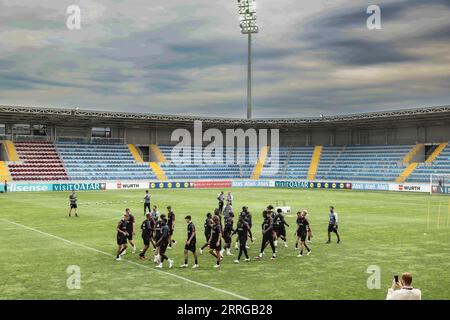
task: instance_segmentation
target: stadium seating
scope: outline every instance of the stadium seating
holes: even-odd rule
[[[202,159],[202,150],[192,149],[192,153],[187,164],[180,165],[173,161],[171,155],[173,146],[163,145],[159,147],[159,148],[168,162],[159,164],[165,173],[168,179],[231,179],[250,178],[252,174],[257,158],[257,149],[243,150],[237,149],[236,154],[246,157],[247,160],[242,163],[238,163],[235,158],[232,164],[205,164],[201,163]],[[224,148],[223,159],[226,159],[227,150],[231,152],[231,154],[235,154],[235,151]],[[251,162],[248,159],[251,154],[253,158]],[[198,164],[194,162],[199,161],[201,162]],[[199,151],[197,155],[196,150]]]
[[[311,160],[312,155],[314,148],[312,147],[279,147],[279,166],[272,165],[271,161],[276,161],[269,156],[265,164],[263,171],[262,178],[275,179],[306,179]]]
[[[15,142],[15,148],[20,160],[19,162],[13,162],[9,164],[9,171],[13,180],[16,181],[43,181],[68,180],[68,176],[57,151],[54,144],[50,142]]]
[[[156,179],[149,165],[145,163],[136,163],[136,162],[127,145],[119,144],[91,144],[58,142],[57,148],[63,160],[68,174],[71,180],[143,180]]]
[[[13,181],[88,180],[158,180],[148,163],[137,163],[126,144],[95,144],[68,142],[59,142],[55,144],[48,142],[15,142],[15,148],[20,159],[20,162],[9,162],[8,167]],[[414,146],[410,145],[382,145],[378,146],[357,146],[323,147],[314,180],[359,181],[395,181],[408,165],[401,162]],[[203,164],[202,150],[194,150],[186,163],[181,164],[172,158],[173,146],[163,145],[158,147],[167,162],[160,162],[161,173],[169,179],[179,179],[183,180],[206,179],[216,180],[225,179],[250,179],[255,171],[255,167],[258,157],[258,149],[224,149],[223,159],[227,159],[228,152],[245,157],[245,161],[238,162],[236,158],[230,163]],[[270,149],[260,175],[259,179],[284,179],[307,180],[314,147],[280,147],[278,166],[272,166],[272,161],[276,161]],[[432,163],[420,163],[405,182],[429,182],[431,174],[450,174],[450,145],[447,145]]]
[[[394,181],[402,173],[406,166],[402,161],[405,156],[414,146],[408,145],[388,146],[384,145],[382,146],[355,146],[333,147],[324,147],[316,176],[316,180],[378,181]]]
[[[431,163],[420,163],[413,173],[409,177],[406,182],[418,182],[425,183],[430,182],[430,178],[431,174],[437,174],[450,175],[450,145],[447,145],[446,147],[435,160]]]

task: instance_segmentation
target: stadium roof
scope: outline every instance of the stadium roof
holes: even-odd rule
[[[423,124],[427,122],[435,124],[450,124],[450,106],[446,106],[378,112],[317,117],[301,118],[244,119],[234,118],[210,117],[152,114],[84,110],[76,108],[55,108],[10,106],[0,105],[0,123],[61,125],[82,126],[106,126],[143,128],[147,127],[176,126],[181,127],[192,126],[192,122],[196,120],[202,121],[205,127],[240,127],[271,128],[275,127],[304,129],[309,128],[340,127],[358,127],[362,126],[375,127],[394,127],[402,125]]]

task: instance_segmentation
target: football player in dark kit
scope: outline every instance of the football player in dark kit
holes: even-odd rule
[[[329,220],[328,231],[328,241],[325,243],[329,244],[331,241],[331,232],[335,233],[337,237],[337,242],[339,245],[340,241],[340,236],[338,232],[338,215],[336,211],[335,213],[335,209],[334,206],[330,206]]]
[[[249,234],[252,239],[252,236],[250,228],[248,224],[245,220],[245,216],[241,214],[237,223],[236,230],[232,233],[238,235],[239,243],[239,253],[237,258],[234,262],[238,264],[243,253],[244,253],[245,257],[245,262],[249,262],[250,261],[247,250],[247,242],[248,236]]]
[[[159,251],[159,240],[161,239],[162,229],[162,220],[166,219],[166,217],[163,213],[160,217],[160,219],[155,221],[154,239],[156,248],[155,250],[154,261],[156,263],[158,262],[160,258]]]
[[[252,222],[252,216],[250,212],[249,211],[247,206],[243,206],[245,207],[242,207],[242,212],[240,213],[240,217],[243,217],[244,221],[248,224],[249,228],[249,231],[252,242],[256,241],[255,240],[251,234]],[[240,249],[239,248],[239,236],[236,240],[235,247],[236,250]],[[248,249],[250,248],[247,244],[246,247]]]
[[[286,222],[283,214],[281,208],[277,209],[277,214],[275,215],[274,222],[274,228],[276,233],[277,241],[279,237],[280,238],[284,241],[284,245],[286,248],[288,247],[286,235],[286,226],[289,227],[289,226]]]
[[[220,262],[222,259],[221,252],[220,254],[221,249],[221,245],[222,231],[219,218],[218,216],[214,216],[213,219],[213,223],[214,223],[211,234],[209,242],[210,250],[210,254],[214,256],[216,259],[216,265],[213,267],[217,268],[220,267]]]
[[[187,268],[188,266],[188,254],[190,250],[194,254],[195,263],[192,268],[193,269],[199,268],[198,267],[198,257],[196,251],[196,230],[195,226],[192,221],[192,219],[190,215],[189,215],[185,217],[185,218],[187,225],[187,240],[185,245],[184,254],[184,264],[179,267],[183,268]]]
[[[128,208],[126,208],[125,213],[128,217],[128,222],[127,227],[128,237],[127,237],[129,242],[132,246],[132,253],[135,253],[136,251],[136,247],[134,239],[135,231],[135,218],[130,209]],[[126,254],[126,250],[121,254],[124,255]]]
[[[151,213],[147,213],[146,216],[146,220],[143,221],[141,225],[142,237],[144,245],[144,247],[141,252],[139,256],[140,260],[145,260],[145,254],[150,246],[150,242],[155,248],[155,243],[153,239],[153,234],[155,226],[156,223],[152,217]]]
[[[311,255],[311,251],[309,248],[306,244],[306,238],[307,236],[309,223],[306,217],[303,212],[299,211],[297,214],[297,226],[298,224],[297,233],[298,239],[300,243],[300,251],[298,257],[302,257],[303,255],[303,250],[305,247],[307,251],[307,255]]]
[[[206,240],[206,243],[198,250],[200,250],[200,254],[203,254],[203,250],[208,246],[209,246],[209,242],[213,225],[213,222],[211,213],[207,213],[206,218],[204,224],[204,232]]]
[[[273,205],[268,205],[266,210],[271,216],[273,220],[275,217],[275,213]]]
[[[221,228],[223,228],[222,219],[222,214],[218,208],[217,207],[214,211],[214,216],[217,216],[218,217]]]
[[[168,213],[167,218],[167,223],[169,230],[169,237],[170,235],[169,244],[169,249],[172,249],[172,244],[176,244],[176,242],[173,238],[173,234],[175,227],[175,214],[173,211],[171,206],[168,206],[167,209]]]
[[[312,230],[309,224],[308,223],[307,237],[307,241],[305,242],[310,243],[312,243],[312,240],[311,239],[313,235],[312,234]],[[305,217],[306,218],[307,218],[308,212],[305,208],[302,212]],[[309,223],[309,220],[308,221]]]
[[[225,226],[223,232],[223,236],[225,244],[226,254],[227,256],[231,256],[232,254],[230,250],[231,246],[233,230],[234,218],[233,220],[234,216],[233,212],[230,212],[228,216],[225,220]]]
[[[244,217],[244,219],[247,223],[250,229],[252,228],[252,216],[247,206],[244,206],[242,209],[241,215],[245,216]]]
[[[271,247],[272,251],[272,255],[271,259],[273,260],[276,259],[276,251],[274,243],[274,239],[275,237],[273,227],[272,211],[264,211],[263,214],[263,218],[264,220],[262,226],[262,236],[263,236],[261,248],[259,255],[256,258],[256,260],[260,260],[262,258],[265,248],[267,245],[267,243],[269,243]]]
[[[127,236],[128,238],[127,226],[129,217],[125,214],[119,222],[116,229],[117,231],[117,242],[118,248],[116,256],[116,260],[119,261],[121,260],[121,256],[123,252],[127,249]]]
[[[157,262],[159,262],[156,268],[162,268],[164,260],[168,260],[169,266],[169,268],[172,268],[173,266],[174,261],[167,256],[166,254],[166,250],[169,244],[170,238],[170,230],[166,219],[164,218],[165,219],[161,219],[161,236],[158,242],[157,241],[157,245],[159,248],[159,255],[160,257]]]

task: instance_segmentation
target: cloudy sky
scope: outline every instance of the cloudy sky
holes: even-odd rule
[[[83,109],[193,115],[246,117],[246,37],[240,34],[236,0],[0,0],[0,104],[31,106],[64,107],[78,106]],[[257,0],[259,32],[254,38],[254,117],[299,117],[363,112],[450,104],[450,0],[288,0]],[[367,7],[374,3],[381,7],[382,30],[367,30]],[[72,31],[66,28],[67,7],[74,4],[81,8],[81,30]]]

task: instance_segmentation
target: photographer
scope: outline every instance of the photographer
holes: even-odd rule
[[[393,281],[392,287],[388,289],[388,293],[386,299],[387,300],[421,300],[421,291],[412,287],[412,277],[411,273],[403,273],[399,283],[397,276]],[[398,290],[394,290],[397,288]]]

